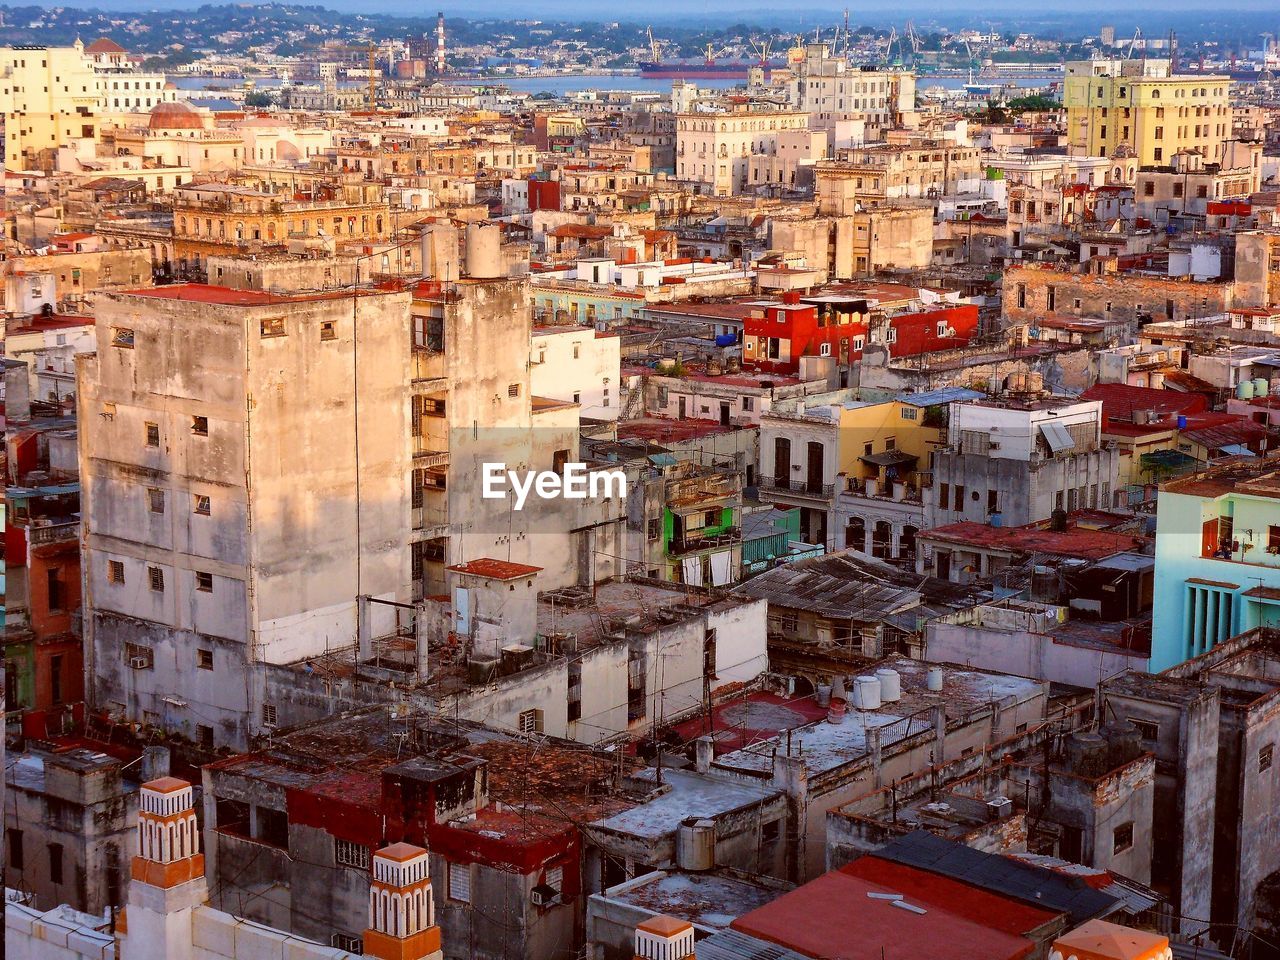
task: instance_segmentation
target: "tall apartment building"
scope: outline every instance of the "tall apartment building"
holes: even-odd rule
[[[1069,61],[1066,66],[1063,102],[1067,112],[1068,143],[1071,153],[1109,157],[1126,147],[1139,166],[1168,164],[1180,150],[1197,150],[1211,163],[1224,159],[1226,141],[1232,137],[1231,82],[1227,76],[1171,74],[1168,59],[1118,60]]]
[[[356,642],[357,596],[409,600],[409,408],[411,349],[406,327],[408,294],[377,292],[278,295],[199,285],[178,285],[100,297],[96,318],[99,353],[77,358],[82,477],[86,647],[93,702],[109,713],[183,734],[207,746],[243,746],[265,721],[253,686],[253,664],[287,663]]]
[[[122,53],[100,48],[101,40],[86,49],[79,40],[71,47],[28,45],[0,48],[0,108],[5,120],[5,143],[4,162],[7,169],[18,170],[37,166],[43,153],[81,141],[96,142],[103,113],[146,110],[160,103],[176,99],[176,91],[167,90],[164,75],[136,71]]]
[[[924,521],[926,529],[963,521],[989,522],[996,514],[1002,526],[1018,526],[1050,519],[1056,510],[1110,509],[1116,489],[1119,451],[1101,441],[1102,402],[1074,402],[1028,395],[996,401],[953,404],[950,409],[946,446],[932,453],[932,486],[924,495]]]
[[[704,186],[709,194],[720,197],[737,195],[749,190],[752,155],[777,155],[781,134],[808,129],[809,114],[788,110],[742,110],[718,113],[679,113],[676,118],[676,175],[678,179]]]

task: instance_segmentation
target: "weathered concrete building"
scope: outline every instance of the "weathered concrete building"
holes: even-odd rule
[[[1027,322],[1052,314],[1081,318],[1094,317],[1136,325],[1143,321],[1180,319],[1213,316],[1229,310],[1234,304],[1235,290],[1231,282],[1182,279],[1149,272],[1118,270],[1104,262],[1102,271],[1079,272],[1041,265],[1006,267],[1002,289],[1002,315],[1006,322]]]
[[[409,425],[410,342],[404,331],[408,295],[362,291],[358,296],[265,294],[193,284],[114,296],[100,305],[97,318],[98,354],[79,358],[79,405],[85,530],[86,636],[95,702],[112,715],[184,734],[208,746],[244,746],[250,736],[274,721],[253,692],[248,676],[256,663],[286,663],[355,642],[357,595],[408,601]],[[334,383],[352,383],[351,390],[335,395]]]
[[[1119,453],[1101,440],[1102,402],[1074,402],[1028,394],[995,400],[952,404],[949,412],[948,445],[931,452],[932,483],[924,498],[924,528],[965,521],[988,522],[994,515],[1003,526],[1019,526],[1049,519],[1055,510],[1110,509],[1117,486]]]
[[[1154,676],[1128,673],[1102,684],[1101,694],[1108,713],[1135,723],[1157,760],[1154,832],[1162,840],[1154,847],[1152,885],[1169,898],[1184,918],[1183,931],[1202,929],[1204,918],[1215,924],[1251,926],[1258,920],[1255,897],[1260,884],[1280,868],[1280,816],[1273,756],[1280,736],[1280,685],[1276,681],[1280,656],[1274,631],[1259,628],[1220,645],[1202,655]]]
[[[77,910],[100,915],[123,904],[130,861],[137,851],[135,830],[138,807],[138,783],[126,772],[123,760],[83,747],[68,749],[35,749],[9,756],[5,771],[5,885],[29,895],[33,906],[47,910],[64,903]]]

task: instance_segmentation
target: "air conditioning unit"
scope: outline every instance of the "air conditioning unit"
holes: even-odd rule
[[[136,656],[131,658],[130,659],[130,667],[133,669],[146,669],[150,667],[151,663],[150,658],[143,656]]]
[[[540,884],[532,888],[531,893],[531,900],[532,904],[538,907],[549,907],[559,902],[560,894],[558,890],[547,884]]]

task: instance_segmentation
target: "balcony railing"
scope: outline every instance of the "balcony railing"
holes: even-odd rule
[[[80,529],[79,521],[75,522],[35,526],[31,526],[28,530],[31,545],[37,545],[74,540],[78,538]]]
[[[813,483],[803,480],[797,480],[784,476],[760,476],[758,486],[762,492],[787,494],[798,497],[829,498],[833,493],[835,485]]]

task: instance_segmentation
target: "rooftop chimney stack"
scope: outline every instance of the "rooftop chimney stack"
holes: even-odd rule
[[[427,849],[402,842],[391,845],[376,852],[373,857],[369,909],[369,927],[364,934],[365,956],[379,960],[442,960],[441,933],[435,922]]]
[[[445,26],[443,13],[438,11],[436,30],[436,47],[435,70],[438,75],[445,74],[446,64]]]

